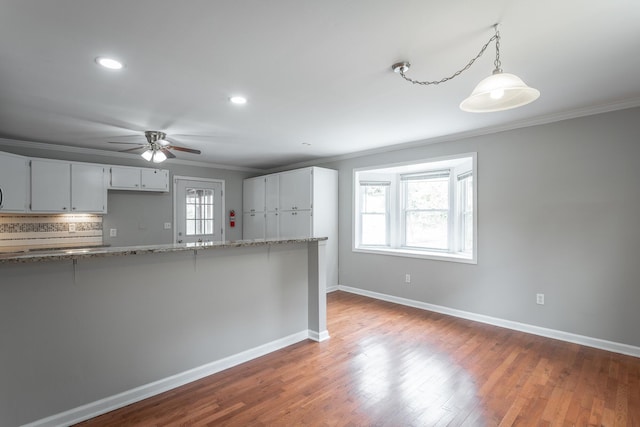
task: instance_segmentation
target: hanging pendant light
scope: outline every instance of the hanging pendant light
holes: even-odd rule
[[[436,81],[417,81],[404,76],[411,65],[407,62],[396,63],[392,66],[393,70],[406,80],[414,84],[427,85],[436,85],[452,79],[468,69],[484,52],[492,41],[496,40],[496,58],[494,62],[495,68],[492,75],[482,80],[475,88],[469,97],[462,101],[460,107],[463,111],[472,112],[491,112],[502,111],[526,105],[536,100],[540,95],[539,91],[526,85],[520,78],[513,74],[503,72],[501,68],[500,55],[500,34],[497,28],[498,24],[494,24],[495,34],[482,48],[478,54],[463,68],[452,75]]]

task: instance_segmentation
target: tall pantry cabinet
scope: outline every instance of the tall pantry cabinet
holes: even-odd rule
[[[334,286],[338,285],[337,269],[338,259],[337,255],[338,219],[338,171],[316,167],[299,169],[246,179],[243,184],[243,239],[288,239],[318,237],[328,237],[326,249],[327,265],[327,286]]]

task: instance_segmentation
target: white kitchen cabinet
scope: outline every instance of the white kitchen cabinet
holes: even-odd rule
[[[109,189],[118,190],[150,191],[169,192],[169,171],[160,169],[128,167],[122,166],[112,166],[110,169]]]
[[[308,210],[312,208],[312,174],[313,168],[305,168],[292,171],[283,172],[279,174],[279,205],[280,211],[295,210]]]
[[[122,167],[117,167],[113,166],[110,171],[110,189],[136,190],[140,189],[140,168]]]
[[[312,237],[312,214],[310,210],[302,210],[300,211],[286,211],[280,212],[279,219],[279,235],[281,239],[300,238],[307,238]]]
[[[147,191],[169,191],[169,174],[168,170],[153,169],[145,168],[140,169],[141,177],[141,186],[142,190]]]
[[[243,215],[243,239],[265,239],[265,216],[264,212],[244,212]]]
[[[106,203],[107,192],[105,180],[105,167],[100,165],[77,163],[71,163],[71,213],[87,212],[100,213],[106,213]]]
[[[28,159],[22,156],[5,153],[0,152],[0,212],[26,212],[28,200]]]
[[[276,211],[274,212],[265,212],[265,239],[276,239],[280,236],[279,229],[279,223],[280,213]]]
[[[265,212],[265,177],[258,177],[256,178],[251,178],[243,180],[243,212],[247,213],[256,212]]]
[[[338,171],[316,167],[311,167],[291,171],[282,172],[245,180],[243,187],[243,197],[245,214],[243,216],[243,238],[248,239],[266,238],[271,239],[277,238],[286,239],[317,237],[328,237],[326,253],[327,257],[327,286],[337,286],[337,280],[338,192]],[[249,206],[256,206],[256,212],[246,211]],[[254,217],[249,216],[250,213],[256,213]]]
[[[104,177],[105,168],[100,165],[80,163],[73,163],[53,160],[31,159],[31,212],[89,213],[106,213],[106,187]]]
[[[281,174],[274,174],[265,176],[265,200],[266,212],[275,212],[279,211],[280,199],[280,192],[279,188],[280,178]]]
[[[71,211],[71,172],[70,163],[51,160],[31,159],[31,211],[36,212],[62,212],[67,213]]]

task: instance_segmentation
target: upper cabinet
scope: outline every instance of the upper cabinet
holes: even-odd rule
[[[0,213],[107,213],[107,189],[165,192],[169,192],[169,171],[160,169],[117,166],[26,157],[8,153],[0,152]]]
[[[110,169],[110,180],[109,189],[145,191],[150,191],[169,192],[169,171],[160,169],[142,168],[118,166],[112,166]]]
[[[31,200],[30,211],[36,212],[85,213],[106,213],[106,188],[104,176],[105,168],[101,165],[68,162],[52,160],[31,159]]]
[[[24,157],[0,152],[0,212],[26,212],[28,201],[28,160]]]
[[[243,180],[243,212],[249,213],[264,212],[265,210],[265,177],[257,177]]]
[[[102,165],[71,163],[71,212],[91,212],[106,213],[107,195],[107,191],[105,179],[106,168]]]
[[[302,210],[310,210],[312,207],[312,178],[313,168],[306,168],[297,170],[285,172],[279,174],[279,206],[281,211]]]

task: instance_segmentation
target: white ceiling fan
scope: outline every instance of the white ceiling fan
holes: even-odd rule
[[[201,154],[200,150],[174,145],[164,132],[158,131],[145,131],[144,134],[147,140],[147,143],[137,143],[110,141],[108,143],[121,144],[138,145],[136,147],[118,151],[121,152],[131,152],[139,150],[145,150],[140,154],[145,160],[160,163],[164,161],[168,158],[174,158],[176,157],[170,150],[180,151],[195,154]]]

